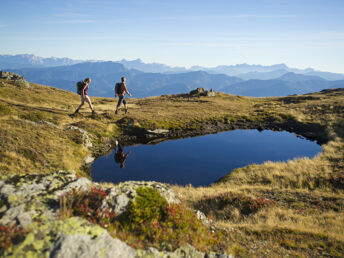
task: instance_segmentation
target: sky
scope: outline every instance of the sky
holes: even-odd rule
[[[63,57],[86,60],[110,60],[115,61],[123,59],[131,60],[139,58],[148,63],[156,62],[174,66],[189,66],[197,65],[209,67],[220,65],[231,65],[243,63],[268,65],[282,63],[294,68],[305,68],[309,67],[324,71],[344,73],[344,0],[119,0],[0,0],[1,5],[0,28],[0,54],[22,54],[26,53],[44,57]]]

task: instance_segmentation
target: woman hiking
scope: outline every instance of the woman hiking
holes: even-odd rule
[[[123,102],[125,109],[125,113],[129,112],[128,111],[125,98],[125,93],[126,93],[130,96],[132,96],[128,91],[125,83],[126,79],[125,77],[121,77],[121,83],[116,84],[115,93],[115,99],[118,95],[119,99],[116,107],[115,114],[118,114],[118,109],[120,106],[122,102]]]
[[[84,86],[83,86],[80,94],[81,96],[81,103],[77,109],[75,110],[74,114],[76,114],[78,113],[80,108],[83,106],[85,101],[88,103],[90,108],[91,108],[92,112],[92,114],[96,114],[96,113],[93,107],[90,99],[88,95],[89,84],[91,83],[91,79],[90,78],[86,78],[83,82]]]

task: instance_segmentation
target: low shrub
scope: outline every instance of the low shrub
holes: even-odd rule
[[[76,216],[80,216],[85,218],[92,223],[96,223],[105,228],[109,227],[115,220],[116,214],[113,212],[106,209],[105,210],[101,209],[101,205],[103,200],[107,195],[103,190],[95,187],[92,187],[90,191],[78,191],[74,189],[65,195],[60,198],[60,216],[63,217]]]
[[[188,243],[203,251],[208,251],[218,244],[220,236],[217,236],[201,223],[190,209],[177,204],[169,205],[156,189],[140,187],[136,189],[137,195],[135,199],[130,202],[126,213],[121,216],[116,217],[114,212],[105,211],[101,209],[102,200],[107,196],[103,190],[93,187],[91,191],[85,192],[74,190],[61,197],[60,202],[60,213],[62,217],[75,216],[82,216],[92,223],[96,223],[108,229],[111,234],[125,241],[132,246],[142,248],[154,246],[159,249],[169,250],[173,250]]]
[[[137,245],[161,247],[167,250],[172,250],[188,243],[201,250],[206,251],[213,246],[218,243],[218,237],[213,233],[199,221],[194,213],[189,209],[180,205],[176,204],[169,205],[156,189],[148,188],[138,188],[137,191],[138,196],[130,203],[126,218],[121,222],[124,231],[134,235],[138,242],[130,244]]]
[[[16,223],[10,226],[6,226],[1,224],[0,227],[0,254],[1,254],[8,248],[22,241],[25,237],[25,235],[29,232],[21,227],[17,227]]]

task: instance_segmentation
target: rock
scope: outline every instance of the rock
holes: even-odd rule
[[[147,130],[148,133],[155,134],[165,134],[169,133],[169,130],[165,129],[157,129],[153,130]]]
[[[197,89],[190,91],[189,95],[199,95],[204,93],[207,91],[203,88],[197,88]]]
[[[93,239],[90,235],[84,235],[80,234],[72,235],[60,234],[50,253],[50,257],[58,258],[73,257],[93,258],[98,257],[106,257],[110,258],[115,257],[124,257],[122,258],[131,257],[136,257],[136,251],[123,242],[117,239],[112,238],[106,231],[104,234],[100,236]]]
[[[208,219],[204,213],[199,210],[196,211],[196,215],[199,221],[200,220],[203,224],[208,225],[211,223],[211,220]]]
[[[25,229],[26,229],[30,226],[32,222],[32,218],[35,214],[35,212],[33,211],[28,212],[20,213],[16,218],[18,222],[17,224]]]
[[[75,130],[79,132],[82,136],[82,138],[83,146],[87,148],[92,148],[93,144],[91,140],[91,136],[90,138],[89,134],[86,130],[79,128],[75,126],[71,126],[67,129],[70,130]]]
[[[84,177],[80,177],[82,178],[79,178],[75,181],[70,183],[67,185],[62,189],[54,193],[54,199],[58,200],[60,196],[64,195],[71,191],[72,189],[76,189],[79,191],[86,191],[90,189],[92,185],[92,182],[88,179]]]
[[[99,226],[91,224],[83,218],[73,217],[63,220],[57,220],[44,223],[38,227],[33,228],[26,236],[22,242],[6,250],[5,257],[34,257],[38,256],[45,257],[129,257],[135,257],[136,251],[124,243],[117,239],[113,239],[107,232],[107,231]]]
[[[212,97],[216,96],[216,92],[211,89],[210,91],[205,90],[207,89],[202,88],[198,88],[195,90],[193,90],[189,92],[189,95],[194,97],[205,96]]]
[[[10,72],[0,71],[0,79],[12,80],[13,81],[18,84],[23,86],[27,88],[30,88],[30,84],[26,81],[24,77],[18,74],[17,74]]]
[[[53,219],[57,216],[56,211],[56,206],[58,205],[59,197],[74,188],[85,190],[91,188],[91,181],[86,178],[77,178],[75,172],[59,171],[46,175],[15,175],[6,177],[2,176],[0,179],[0,199],[5,202],[6,209],[0,215],[0,224],[8,225],[19,224],[27,229],[32,222],[32,218]]]
[[[122,193],[119,189],[115,188],[111,188],[107,193],[107,197],[103,200],[102,207],[101,205],[102,210],[108,209],[115,212],[117,216],[121,215],[124,211],[125,212],[129,203],[130,199],[134,198],[130,197],[124,193]]]
[[[42,120],[38,123],[43,124],[45,124],[55,128],[58,129],[59,129],[61,128],[57,125],[53,123],[43,120]]]
[[[216,96],[216,95],[215,91],[211,90],[209,92],[208,90],[206,94],[208,94],[205,96],[212,97]]]
[[[101,207],[103,210],[108,209],[111,211],[115,211],[117,217],[118,216],[125,212],[130,200],[133,200],[136,196],[136,189],[139,187],[151,187],[157,189],[164,198],[170,203],[179,203],[180,201],[175,196],[173,191],[166,185],[161,183],[150,181],[151,182],[141,181],[126,181],[128,182],[121,183],[107,190],[107,196],[104,200]]]
[[[90,156],[88,156],[85,160],[85,164],[88,164],[92,163],[95,159],[94,157]]]

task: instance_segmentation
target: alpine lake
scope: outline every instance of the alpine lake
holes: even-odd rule
[[[127,181],[156,181],[165,183],[182,185],[205,186],[210,185],[229,173],[234,169],[252,164],[260,164],[266,161],[285,161],[296,158],[307,157],[313,157],[322,151],[321,145],[288,132],[278,132],[266,130],[260,132],[256,130],[235,130],[215,134],[174,140],[168,140],[154,145],[144,144],[125,146],[120,143],[108,154],[97,159],[91,164],[91,176],[95,182],[108,182],[117,183]]]

